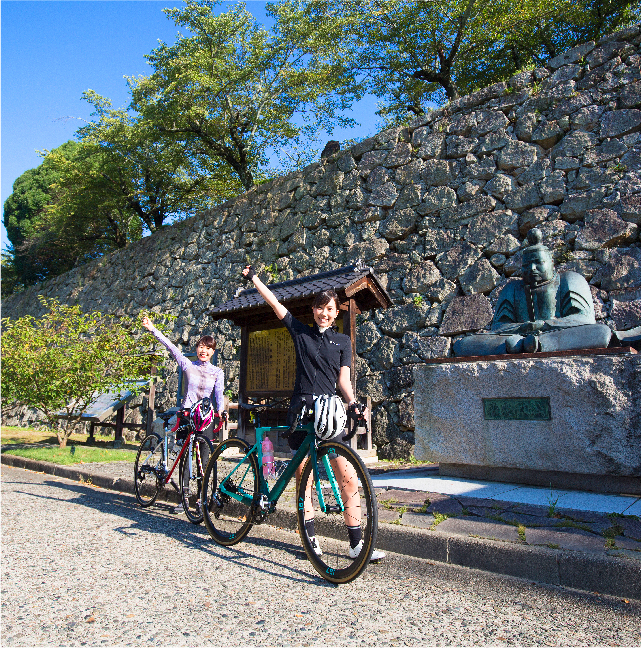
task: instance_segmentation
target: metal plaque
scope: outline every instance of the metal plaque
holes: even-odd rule
[[[513,420],[544,421],[551,420],[551,410],[549,397],[534,397],[530,398],[486,398],[482,399],[484,416],[484,420]]]

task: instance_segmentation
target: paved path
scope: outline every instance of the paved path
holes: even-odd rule
[[[555,489],[526,486],[515,484],[494,482],[439,476],[438,469],[427,469],[393,471],[371,476],[375,487],[394,488],[484,499],[548,507],[553,504],[555,508],[603,513],[614,513],[629,516],[641,516],[641,497]]]
[[[2,646],[153,645],[347,645],[351,646],[406,645],[639,645],[641,641],[641,602],[573,591],[392,554],[383,564],[370,566],[361,579],[336,588],[318,577],[305,560],[296,533],[267,526],[255,527],[247,541],[231,549],[212,544],[205,530],[167,513],[167,504],[144,510],[137,506],[132,496],[2,465]]]

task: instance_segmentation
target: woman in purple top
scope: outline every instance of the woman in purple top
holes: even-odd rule
[[[148,317],[144,317],[141,324],[155,336],[170,352],[182,370],[187,379],[187,392],[182,403],[182,408],[189,408],[199,400],[205,397],[210,397],[214,393],[216,404],[216,410],[219,414],[223,408],[223,399],[224,377],[223,371],[210,363],[216,347],[216,343],[212,336],[202,336],[196,346],[197,359],[192,361],[185,357],[177,347],[155,328]]]
[[[200,338],[196,346],[197,359],[192,361],[185,357],[177,347],[155,328],[148,317],[143,317],[142,324],[158,340],[168,349],[182,370],[187,380],[187,392],[181,404],[182,408],[189,408],[201,399],[206,397],[210,398],[214,394],[216,412],[221,413],[223,409],[223,397],[224,375],[223,371],[210,363],[216,347],[216,343],[213,337],[207,335]],[[213,424],[201,433],[213,442]],[[210,451],[203,443],[202,458],[205,465],[208,460]],[[182,503],[174,511],[181,514],[184,510]]]

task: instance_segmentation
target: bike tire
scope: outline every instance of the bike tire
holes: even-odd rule
[[[163,444],[160,436],[155,433],[150,433],[140,444],[134,467],[134,476],[135,496],[139,504],[143,507],[147,507],[154,503],[157,498],[162,486],[161,481],[156,473],[156,469],[162,466],[163,452]]]
[[[331,507],[324,513],[321,509],[311,456],[306,460],[297,491],[297,512],[299,532],[308,558],[318,573],[330,582],[338,584],[350,582],[360,575],[368,564],[375,545],[378,526],[378,514],[377,503],[369,472],[360,457],[350,448],[338,442],[329,441],[320,444],[317,450],[317,463],[321,491],[325,504]],[[305,497],[306,487],[310,482],[315,533],[322,555],[317,555],[305,529]],[[346,517],[352,526],[360,526],[363,545],[356,557],[351,557]],[[342,481],[336,471],[341,463],[345,468]],[[329,474],[333,470],[337,483],[332,487]],[[347,511],[342,513],[338,495]],[[324,458],[329,462],[330,472],[326,468]]]
[[[249,453],[251,447],[243,440],[234,437],[218,445],[211,455],[205,471],[202,492],[202,501],[206,504],[203,508],[205,526],[213,540],[224,546],[234,545],[243,540],[253,525],[253,515],[252,506],[243,504],[220,491],[220,484],[224,479],[229,486],[228,490],[243,491],[255,501],[258,495],[258,465],[255,453]],[[229,476],[239,463],[241,464],[231,477]]]
[[[203,466],[201,458],[205,446],[209,451],[208,457],[211,457],[214,446],[210,439],[202,435],[196,435],[193,441],[191,450],[192,456],[192,470],[193,474],[189,477],[187,491],[185,487],[184,473],[189,470],[188,452],[183,453],[180,461],[179,472],[179,481],[183,506],[188,520],[193,524],[201,524],[203,520],[202,508],[200,504],[201,498],[201,492],[206,464]]]

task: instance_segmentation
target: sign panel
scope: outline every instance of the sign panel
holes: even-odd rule
[[[515,420],[544,421],[551,420],[551,410],[549,397],[531,398],[482,398],[484,417],[485,420]]]
[[[247,374],[246,389],[248,393],[257,392],[284,393],[290,394],[294,387],[296,362],[294,345],[291,336],[285,327],[252,332],[248,334]],[[341,317],[336,322],[339,332],[343,331],[343,322]]]

